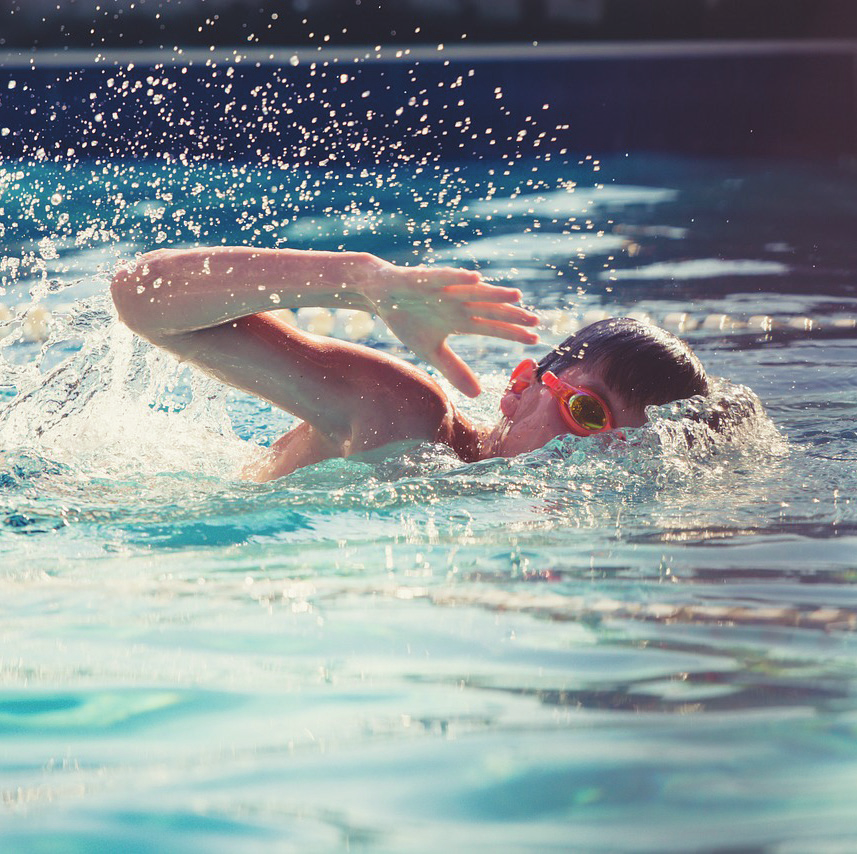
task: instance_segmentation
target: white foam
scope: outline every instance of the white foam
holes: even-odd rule
[[[137,343],[130,332],[115,321],[107,328],[90,332],[83,349],[43,376],[33,364],[20,378],[23,384],[16,399],[3,410],[0,420],[0,446],[9,451],[27,450],[95,477],[120,478],[169,472],[189,472],[212,476],[236,476],[247,455],[247,446],[231,430],[222,400],[226,393],[216,382],[194,372],[192,383],[195,387],[192,402],[182,411],[153,406],[166,389],[176,384],[183,369],[173,358]]]

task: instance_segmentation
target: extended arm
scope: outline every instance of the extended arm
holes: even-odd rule
[[[454,332],[481,333],[532,343],[537,337],[524,327],[536,324],[536,316],[510,303],[521,296],[516,290],[488,285],[474,272],[449,268],[397,267],[365,253],[226,248],[163,250],[143,256],[133,268],[117,272],[111,288],[120,318],[136,333],[198,365],[231,384],[264,398],[307,421],[336,443],[379,444],[399,438],[432,436],[445,398],[428,376],[404,362],[365,347],[302,333],[268,313],[271,308],[314,306],[357,308],[377,312],[408,347],[436,366],[464,392],[475,396],[480,388],[470,369],[449,349],[445,337]]]
[[[366,253],[257,249],[242,247],[216,247],[182,250],[160,250],[143,255],[132,269],[119,272],[114,279],[112,293],[122,319],[146,337],[153,339],[202,330],[239,318],[278,308],[312,306],[373,309],[365,293],[367,284],[384,270],[385,262]]]

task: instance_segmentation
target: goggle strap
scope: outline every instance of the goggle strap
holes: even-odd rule
[[[563,384],[553,372],[549,371],[546,371],[542,374],[541,379],[542,383],[548,388],[559,393],[563,391]]]

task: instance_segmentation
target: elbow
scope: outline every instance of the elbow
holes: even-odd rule
[[[154,340],[167,331],[164,327],[165,313],[163,308],[161,296],[158,292],[161,282],[154,267],[153,261],[145,256],[132,266],[124,266],[115,272],[111,280],[110,291],[119,319],[135,333],[150,340]]]
[[[136,269],[121,268],[113,276],[110,286],[111,297],[120,320],[127,325],[131,326],[135,312],[136,305],[139,301],[136,294],[137,281]]]

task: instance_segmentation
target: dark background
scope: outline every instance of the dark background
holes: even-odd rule
[[[0,0],[0,47],[10,48],[208,46],[385,44],[472,41],[569,41],[639,40],[857,38],[857,2],[853,0],[278,0],[43,0]]]
[[[344,165],[403,157],[460,159],[646,151],[702,156],[812,158],[857,164],[857,0],[371,0],[171,0],[0,0],[0,157],[149,156],[156,154]],[[447,48],[489,42],[518,42],[514,50],[422,52],[420,60],[391,57],[339,66],[335,52],[316,67],[313,48],[348,45],[444,44]],[[542,50],[528,46],[533,42],[619,43],[619,50]],[[63,48],[114,49],[105,59],[87,63]],[[224,48],[188,60],[172,47]],[[683,41],[681,50],[648,49],[651,42]],[[265,54],[264,47],[300,47],[298,53]],[[264,48],[246,63],[234,54],[253,48]],[[135,48],[167,48],[150,56],[133,57]],[[709,41],[705,50],[693,48],[694,39]]]

